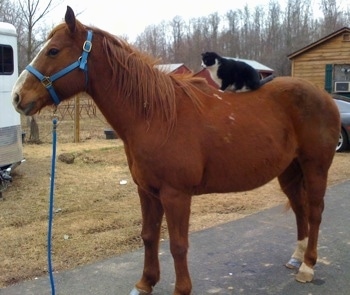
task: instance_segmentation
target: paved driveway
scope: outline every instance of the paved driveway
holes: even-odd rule
[[[315,268],[315,279],[312,283],[304,284],[296,283],[293,271],[286,269],[283,265],[289,258],[294,249],[296,234],[294,217],[291,211],[285,212],[283,206],[275,207],[236,221],[191,234],[190,241],[189,264],[193,282],[193,295],[214,294],[260,294],[297,295],[301,294],[310,295],[341,295],[350,294],[350,181],[327,189],[326,207],[320,233],[319,246],[319,260]],[[143,251],[141,250],[75,269],[55,274],[56,295],[128,295],[134,284],[139,278],[143,261]],[[153,295],[163,295],[172,294],[174,282],[173,262],[169,252],[169,244],[165,241],[161,247],[161,280],[154,290]],[[0,290],[0,295],[51,295],[51,290],[48,276]],[[54,261],[60,258],[53,256]]]

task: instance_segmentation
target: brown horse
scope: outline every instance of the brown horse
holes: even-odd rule
[[[43,48],[29,66],[21,74],[13,90],[13,102],[16,109],[24,115],[33,115],[45,106],[65,100],[80,92],[84,91],[91,95],[101,111],[123,141],[130,171],[137,186],[142,210],[142,234],[145,250],[143,274],[130,294],[149,294],[160,278],[158,254],[161,224],[164,213],[166,218],[170,239],[170,250],[174,260],[176,279],[174,294],[190,294],[192,287],[187,262],[188,236],[191,200],[193,195],[244,191],[258,187],[277,177],[283,191],[287,196],[296,217],[298,245],[286,266],[299,268],[296,279],[303,282],[312,281],[314,274],[313,268],[317,259],[318,234],[323,210],[328,171],[333,159],[340,132],[340,120],[338,111],[332,99],[327,93],[300,79],[285,77],[276,78],[256,91],[241,93],[222,93],[209,86],[203,79],[167,74],[154,67],[155,60],[137,51],[120,39],[99,29],[86,26],[77,21],[72,9],[68,7],[65,17],[65,22],[54,28]]]

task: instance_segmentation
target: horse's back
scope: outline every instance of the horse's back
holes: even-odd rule
[[[288,77],[281,77],[273,80],[255,91],[228,94],[209,89],[206,93],[213,93],[206,104],[207,110],[202,119],[197,122],[198,127],[196,140],[202,139],[201,151],[196,150],[193,155],[203,155],[199,158],[194,157],[198,163],[201,159],[205,164],[203,177],[197,192],[220,192],[248,190],[262,185],[279,175],[297,158],[317,158],[325,162],[325,167],[329,166],[334,154],[339,135],[340,122],[338,109],[330,95],[305,80]],[[193,126],[197,123],[192,121],[190,125]],[[187,152],[191,151],[190,147]]]

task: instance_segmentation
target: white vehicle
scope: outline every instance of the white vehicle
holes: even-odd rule
[[[17,39],[17,35],[15,27],[8,23],[0,22],[0,195],[6,188],[11,179],[10,172],[23,161],[22,146],[22,133],[20,121],[20,116],[15,110],[12,104],[11,97],[12,88],[17,79],[18,75]]]

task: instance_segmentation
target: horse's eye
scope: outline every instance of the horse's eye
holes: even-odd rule
[[[49,50],[48,55],[51,56],[56,56],[59,52],[59,50],[55,48],[53,48]]]

